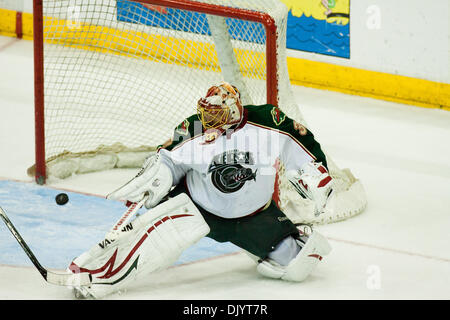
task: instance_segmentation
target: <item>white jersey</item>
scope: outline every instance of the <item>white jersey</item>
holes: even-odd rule
[[[204,132],[200,122],[195,115],[185,120],[176,128],[173,139],[159,149],[162,160],[171,169],[174,179],[174,184],[185,183],[193,201],[206,210],[218,216],[225,218],[237,218],[251,214],[263,207],[272,199],[276,177],[275,165],[278,157],[282,161],[287,169],[299,169],[305,162],[320,161],[326,165],[324,155],[310,131],[281,113],[277,113],[277,109],[271,105],[262,106],[245,106],[243,119],[240,125],[218,136],[211,137],[208,132]]]

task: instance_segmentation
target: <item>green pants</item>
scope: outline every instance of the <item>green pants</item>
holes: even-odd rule
[[[220,242],[230,242],[243,249],[263,259],[272,251],[279,242],[289,235],[298,236],[298,230],[296,227],[276,205],[273,200],[268,208],[255,214],[239,218],[228,219],[217,216],[207,211],[193,201],[210,228],[210,233],[206,236]],[[173,197],[183,192],[190,195],[184,183],[180,183],[169,193],[169,197]]]

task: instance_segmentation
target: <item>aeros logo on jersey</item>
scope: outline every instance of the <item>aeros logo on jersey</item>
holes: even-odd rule
[[[242,164],[253,165],[255,162],[251,152],[247,152],[236,150],[231,150],[215,156],[208,168],[208,173],[211,173],[211,180],[214,186],[223,193],[230,193],[235,192],[242,188],[246,181],[252,180],[256,180],[256,169],[255,172],[250,168],[243,167]]]

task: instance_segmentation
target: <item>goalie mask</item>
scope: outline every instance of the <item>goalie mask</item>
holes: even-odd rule
[[[237,88],[228,83],[225,82],[219,85],[211,87],[208,91],[205,97],[200,99],[197,106],[197,112],[203,126],[206,130],[211,129],[221,129],[225,130],[229,128],[233,125],[238,124],[241,122],[243,114],[243,108],[240,99],[240,94]]]

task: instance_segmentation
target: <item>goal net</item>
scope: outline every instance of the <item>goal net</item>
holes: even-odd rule
[[[28,173],[35,176],[37,182],[43,184],[48,177],[65,178],[75,174],[117,168],[140,167],[145,157],[172,136],[173,130],[184,118],[196,112],[197,101],[211,85],[227,80],[240,89],[244,104],[275,104],[290,117],[307,126],[291,91],[286,61],[286,30],[288,10],[282,2],[275,0],[146,0],[139,1],[119,0],[34,0],[36,144],[36,161]],[[294,219],[299,222],[324,223],[344,219],[363,211],[366,199],[361,184],[348,170],[341,170],[329,159],[331,173],[348,202],[349,209],[333,211],[318,218],[312,214],[312,204],[301,197],[284,177],[282,162],[279,167],[279,177],[274,198],[287,213],[310,212]]]

